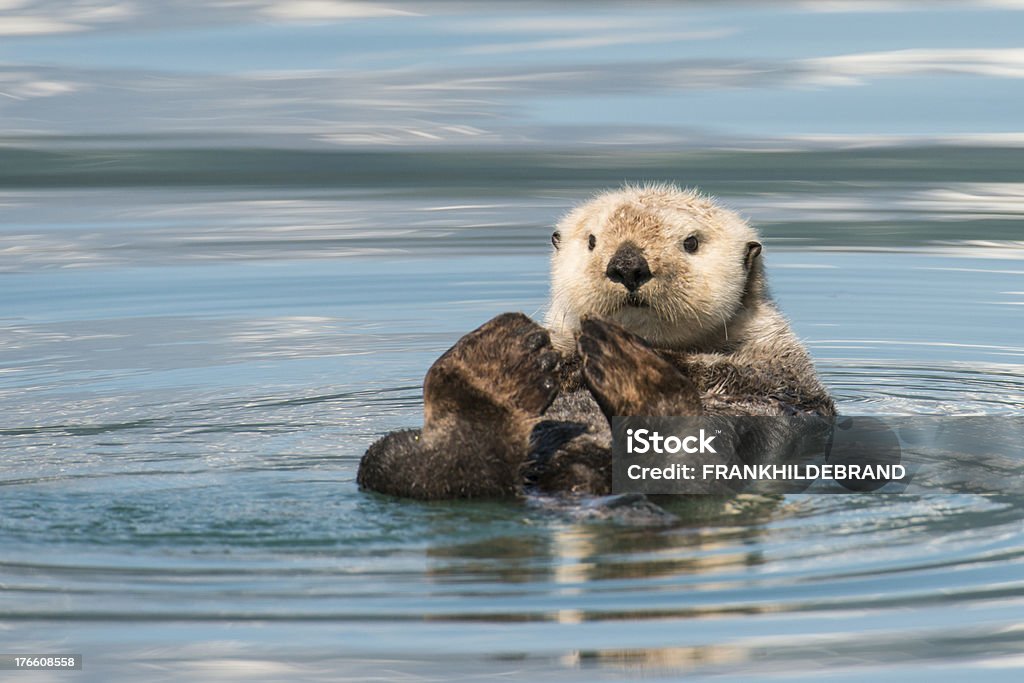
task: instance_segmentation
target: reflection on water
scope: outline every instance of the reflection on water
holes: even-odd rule
[[[602,179],[480,193],[385,187],[366,193],[320,189],[17,188],[4,190],[1,413],[0,582],[0,641],[20,651],[81,651],[94,676],[298,678],[311,679],[465,675],[580,680],[680,674],[856,673],[869,666],[909,680],[927,663],[951,660],[950,677],[1011,664],[1024,646],[1019,629],[1024,508],[1017,496],[802,496],[673,502],[677,524],[628,524],[558,502],[421,504],[357,493],[353,480],[358,457],[378,434],[421,421],[420,381],[431,360],[465,331],[507,308],[539,314],[547,295],[547,237],[556,215],[606,182]],[[883,415],[1024,415],[1024,348],[1015,311],[1023,289],[1017,187],[992,180],[952,187],[923,178],[894,183],[717,181],[725,200],[762,226],[773,292],[809,345],[845,413]]]
[[[1024,415],[1024,163],[1019,2],[577,3],[570,9],[519,3],[247,0],[243,2],[0,1],[0,653],[83,653],[81,680],[677,680],[680,674],[744,681],[766,676],[839,680],[1018,680],[1023,660],[1024,504],[1019,494],[752,497],[667,502],[679,523],[609,516],[591,502],[416,503],[359,493],[354,482],[358,458],[375,437],[421,420],[421,383],[427,366],[460,335],[503,310],[544,311],[552,223],[569,206],[622,181],[668,180],[699,185],[760,226],[774,295],[808,345],[842,412],[863,415]],[[996,460],[944,442],[943,458],[997,478],[1018,479],[1019,444],[1009,443]]]
[[[555,501],[423,504],[359,493],[353,483],[358,457],[377,435],[421,420],[420,381],[430,362],[462,333],[502,310],[542,311],[546,297],[548,235],[557,214],[613,179],[611,157],[563,183],[519,184],[513,192],[449,179],[435,187],[380,186],[364,191],[222,183],[215,189],[28,187],[2,190],[3,318],[0,322],[0,542],[0,641],[7,650],[82,652],[93,677],[311,679],[462,675],[587,680],[697,673],[745,679],[754,674],[858,676],[869,669],[913,681],[922,666],[942,662],[950,681],[1013,663],[1024,645],[1018,625],[1024,585],[1024,506],[1017,495],[800,496],[671,502],[681,524],[629,524]],[[1024,414],[1024,348],[1016,309],[1024,289],[1018,187],[995,174],[952,185],[925,172],[904,179],[822,178],[812,156],[788,161],[793,180],[774,179],[758,152],[704,156],[691,173],[762,227],[773,292],[810,348],[844,413],[877,415]],[[656,173],[686,180],[664,159]]]

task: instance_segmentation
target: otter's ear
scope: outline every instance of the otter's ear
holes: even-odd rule
[[[747,270],[751,269],[756,259],[760,254],[762,250],[762,246],[759,242],[751,241],[746,244],[746,251],[744,259],[744,264]]]
[[[556,230],[552,233],[551,238],[551,242],[555,249],[559,249],[561,238],[560,232]]]

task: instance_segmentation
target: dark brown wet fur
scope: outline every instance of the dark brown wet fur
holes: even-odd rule
[[[731,355],[689,354],[656,348],[616,324],[594,319],[583,321],[575,355],[561,358],[552,349],[547,332],[524,315],[510,313],[499,316],[461,339],[431,367],[424,381],[425,420],[423,429],[391,433],[372,445],[361,462],[357,480],[361,487],[387,494],[423,499],[515,497],[532,488],[543,492],[604,495],[611,491],[611,417],[618,416],[748,415],[752,416],[835,415],[834,406],[799,346],[790,357],[785,353],[762,359]],[[785,447],[787,434],[759,434],[752,436],[760,452]]]
[[[593,319],[583,320],[577,346],[582,362],[582,377],[607,419],[618,416],[700,415],[704,410],[694,383],[639,337],[612,323]]]
[[[505,313],[465,336],[431,366],[424,381],[424,428],[391,433],[372,445],[361,461],[357,481],[361,487],[392,495],[422,499],[505,497],[518,494],[522,489],[521,466],[528,450],[531,430],[557,394],[558,385],[555,374],[558,356],[551,348],[548,332],[521,313]]]

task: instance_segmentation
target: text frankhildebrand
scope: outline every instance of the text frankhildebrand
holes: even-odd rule
[[[699,417],[618,417],[613,419],[613,489],[614,493],[691,494],[719,494],[755,491],[787,493],[805,491],[814,486],[825,492],[863,492],[883,489],[888,492],[903,490],[910,479],[910,470],[901,462],[900,440],[882,421],[871,418],[801,418],[703,416]]]

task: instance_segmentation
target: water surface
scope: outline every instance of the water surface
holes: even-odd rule
[[[771,287],[846,414],[1016,416],[1024,414],[1024,195],[1022,2],[1005,1],[575,3],[568,9],[540,3],[255,0],[220,2],[185,0],[0,0],[0,653],[82,653],[84,670],[29,676],[35,680],[676,680],[682,674],[723,679],[1019,680],[1024,661],[1024,502],[1019,492],[987,495],[804,496],[676,506],[683,522],[669,527],[630,526],[534,502],[422,504],[360,493],[353,482],[359,457],[383,433],[421,421],[420,383],[431,362],[465,332],[508,309],[540,316],[546,302],[549,236],[556,218],[590,193],[628,181],[667,180],[699,186],[750,218],[763,232]],[[990,477],[1020,478],[1013,453],[978,463]]]
[[[358,492],[354,482],[359,456],[380,434],[421,422],[421,380],[428,365],[463,333],[506,309],[541,315],[547,294],[548,237],[555,219],[575,202],[624,178],[672,178],[710,190],[761,227],[772,291],[808,346],[842,411],[855,415],[1024,413],[1024,232],[1020,154],[1008,150],[915,148],[823,153],[720,152],[605,155],[516,154],[497,159],[452,153],[442,174],[420,155],[370,155],[381,174],[346,183],[346,154],[325,155],[321,179],[295,179],[287,171],[291,153],[249,152],[257,164],[212,150],[187,152],[219,161],[218,171],[192,178],[171,174],[159,150],[131,155],[113,149],[88,184],[73,173],[95,150],[55,170],[36,157],[0,191],[0,370],[0,650],[84,653],[83,679],[368,679],[476,680],[495,677],[588,680],[676,677],[680,672],[746,680],[755,675],[890,679],[1010,677],[1024,647],[1024,501],[1017,495],[794,496],[737,502],[723,510],[683,509],[684,523],[666,528],[633,527],[564,513],[535,502],[423,504]]]

